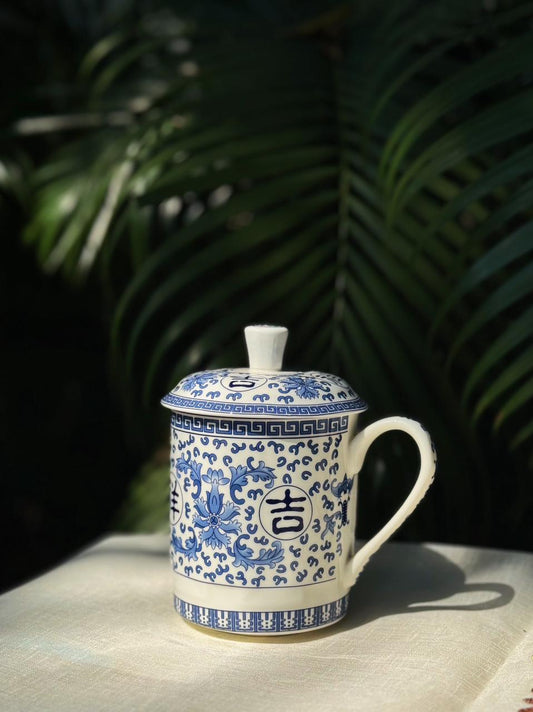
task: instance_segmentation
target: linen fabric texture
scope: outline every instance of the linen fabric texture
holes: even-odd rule
[[[348,614],[340,623],[317,632],[261,639],[205,632],[185,622],[173,609],[172,576],[168,556],[168,538],[163,535],[117,535],[108,537],[51,572],[0,597],[0,707],[4,712],[37,710],[118,712],[134,710],[200,712],[207,711],[353,711],[364,712],[436,710],[480,712],[519,711],[533,695],[533,554],[433,544],[387,543],[370,561],[352,590]]]

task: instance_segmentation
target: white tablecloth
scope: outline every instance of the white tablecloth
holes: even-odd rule
[[[263,639],[206,633],[184,622],[173,610],[172,583],[165,536],[147,536],[111,536],[50,573],[0,597],[0,709],[4,712],[15,710],[116,712],[137,710],[194,712],[334,710],[367,711],[517,712],[532,705],[523,700],[533,697],[533,554],[438,545],[388,544],[372,559],[353,588],[348,616],[340,623],[321,632]]]

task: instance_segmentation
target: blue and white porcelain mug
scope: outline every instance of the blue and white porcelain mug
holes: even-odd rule
[[[336,622],[346,614],[349,592],[370,556],[384,543],[417,506],[434,478],[436,458],[430,437],[418,422],[402,417],[390,417],[375,422],[356,434],[358,416],[367,406],[344,380],[321,372],[284,372],[280,370],[287,332],[284,327],[250,326],[245,329],[250,362],[249,369],[222,369],[195,373],[183,379],[161,402],[171,410],[171,557],[174,574],[176,610],[187,620],[207,628],[234,633],[262,635],[297,633],[321,628]],[[412,491],[395,515],[370,541],[354,554],[357,477],[370,444],[389,429],[407,432],[420,448],[420,471]]]

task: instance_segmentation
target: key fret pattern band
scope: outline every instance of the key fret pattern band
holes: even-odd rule
[[[171,425],[178,430],[188,432],[202,433],[212,435],[231,435],[245,437],[305,437],[335,434],[346,432],[348,425],[348,416],[344,415],[335,417],[305,420],[281,420],[233,419],[211,418],[178,412],[173,412],[171,418]]]

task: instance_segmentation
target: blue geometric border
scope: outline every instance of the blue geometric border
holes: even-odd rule
[[[236,419],[212,418],[201,415],[195,415],[178,412],[173,412],[171,418],[172,426],[178,430],[189,432],[195,432],[214,435],[230,435],[244,437],[265,437],[269,438],[282,437],[296,437],[315,436],[344,433],[348,427],[348,415],[341,415],[328,418],[278,420],[250,419],[240,418]]]
[[[333,623],[343,617],[347,610],[349,593],[340,599],[331,603],[307,608],[284,611],[260,612],[254,612],[223,610],[200,606],[187,602],[174,595],[174,607],[181,616],[188,621],[207,628],[221,631],[251,634],[281,633],[305,631]]]
[[[161,400],[161,404],[167,406],[178,409],[186,409],[196,411],[207,411],[216,413],[241,415],[290,416],[301,416],[324,415],[349,411],[353,412],[367,410],[367,404],[360,398],[321,405],[296,406],[282,405],[234,403],[215,401],[207,401],[173,395],[170,393]]]

